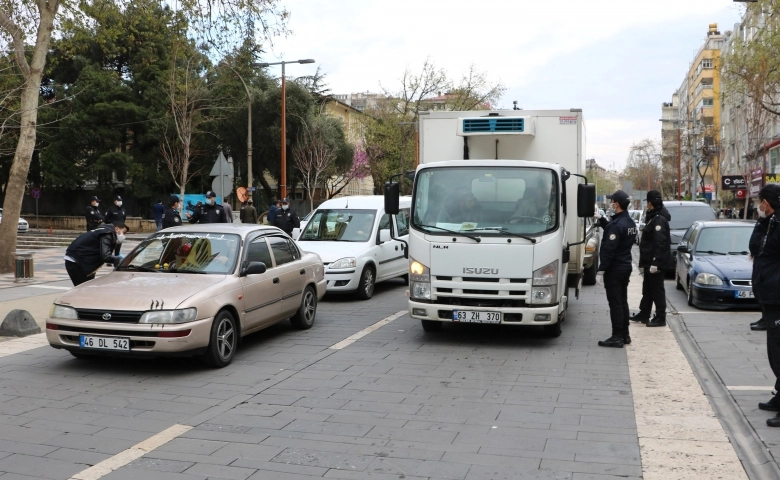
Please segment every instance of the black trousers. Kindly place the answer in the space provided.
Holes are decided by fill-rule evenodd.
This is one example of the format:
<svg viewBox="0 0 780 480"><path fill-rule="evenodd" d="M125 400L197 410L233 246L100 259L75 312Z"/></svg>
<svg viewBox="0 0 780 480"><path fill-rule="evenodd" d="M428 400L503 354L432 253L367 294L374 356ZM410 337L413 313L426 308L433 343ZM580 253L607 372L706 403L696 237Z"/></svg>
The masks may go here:
<svg viewBox="0 0 780 480"><path fill-rule="evenodd" d="M76 263L75 262L65 261L66 270L74 286L78 286L79 285L95 278L95 274L88 275L84 272L83 268Z"/></svg>
<svg viewBox="0 0 780 480"><path fill-rule="evenodd" d="M643 277L642 296L639 308L641 314L650 317L652 312L652 305L655 304L657 318L661 319L666 317L666 300L664 283L665 277L664 271L660 269L655 273L650 273L649 268L645 268Z"/></svg>
<svg viewBox="0 0 780 480"><path fill-rule="evenodd" d="M624 336L629 334L629 317L630 315L627 296L627 288L630 280L631 270L627 269L624 270L609 270L604 273L604 284L608 303L610 310L610 317L612 325L612 336Z"/></svg>
<svg viewBox="0 0 780 480"><path fill-rule="evenodd" d="M770 366L776 378L775 389L780 392L780 305L762 304L761 304L763 320L765 318L767 325L767 353Z"/></svg>

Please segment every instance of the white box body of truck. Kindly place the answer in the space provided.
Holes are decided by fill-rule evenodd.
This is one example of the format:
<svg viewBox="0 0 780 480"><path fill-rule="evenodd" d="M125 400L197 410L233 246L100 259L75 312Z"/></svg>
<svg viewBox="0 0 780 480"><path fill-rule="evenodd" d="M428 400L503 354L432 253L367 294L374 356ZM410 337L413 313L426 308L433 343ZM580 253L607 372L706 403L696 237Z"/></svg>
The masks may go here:
<svg viewBox="0 0 780 480"><path fill-rule="evenodd" d="M575 175L584 174L583 123L581 110L515 111L430 112L419 117L419 165L416 169L409 239L410 283L409 313L422 321L426 330L437 330L446 321L545 326L547 334L558 336L567 305L569 285L580 286L585 246L576 243L583 241L584 220L577 217L577 184L585 181Z"/></svg>

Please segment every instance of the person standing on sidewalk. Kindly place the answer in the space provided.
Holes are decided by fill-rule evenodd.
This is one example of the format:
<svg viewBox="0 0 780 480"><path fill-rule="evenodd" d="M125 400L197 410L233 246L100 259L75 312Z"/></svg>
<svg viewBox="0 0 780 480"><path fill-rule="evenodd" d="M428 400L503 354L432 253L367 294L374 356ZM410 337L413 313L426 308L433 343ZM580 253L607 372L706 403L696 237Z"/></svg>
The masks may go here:
<svg viewBox="0 0 780 480"><path fill-rule="evenodd" d="M227 223L234 223L232 207L228 201L227 197L224 197L223 200L222 204L221 204L225 212Z"/></svg>
<svg viewBox="0 0 780 480"><path fill-rule="evenodd" d="M255 224L257 223L257 211L253 205L253 200L250 198L245 205L241 208L240 213L240 219L242 223Z"/></svg>
<svg viewBox="0 0 780 480"><path fill-rule="evenodd" d="M100 200L97 196L91 196L89 205L85 208L86 227L86 231L88 232L96 228L104 222L104 218L102 214L98 209L99 204Z"/></svg>
<svg viewBox="0 0 780 480"><path fill-rule="evenodd" d="M162 221L162 225L163 229L173 227L182 226L182 221L180 215L177 211L179 207L179 197L175 195L170 197L169 203L169 207L165 211L163 215Z"/></svg>
<svg viewBox="0 0 780 480"><path fill-rule="evenodd" d="M157 230L158 231L162 229L162 222L163 216L165 212L165 208L162 202L162 199L158 199L157 203L152 206L153 211L153 215L155 222Z"/></svg>
<svg viewBox="0 0 780 480"><path fill-rule="evenodd" d="M206 194L207 203L204 205L196 206L195 209L194 214L186 213L189 223L198 223L202 224L217 223L229 223L222 205L216 205L216 194L212 191L208 191Z"/></svg>
<svg viewBox="0 0 780 480"><path fill-rule="evenodd" d="M763 238L766 234L769 221L769 217L760 217L755 225L749 241L750 260L753 261L758 256ZM750 324L750 329L754 331L763 331L767 329L766 322L763 317L757 321ZM755 274L756 270L754 265L751 285L756 285L757 281ZM756 299L760 304L760 298L759 298L755 288L753 288L753 292Z"/></svg>
<svg viewBox="0 0 780 480"><path fill-rule="evenodd" d="M666 299L664 285L665 272L672 265L671 250L671 241L669 223L671 216L664 206L660 192L652 190L647 193L647 205L646 222L640 242L639 268L644 269L643 276L642 299L640 303L640 311L629 319L639 322L646 323L648 327L660 327L666 325ZM656 316L650 319L653 303L656 308Z"/></svg>
<svg viewBox="0 0 780 480"><path fill-rule="evenodd" d="M637 230L636 225L627 212L630 201L629 197L622 189L606 197L612 200L612 209L616 212L609 223L600 215L595 215L604 230L600 252L600 263L597 275L597 283L605 287L607 299L609 304L612 327L612 335L606 340L598 342L598 346L620 348L631 343L629 332L629 311L627 295L627 290L632 270L632 248L636 241Z"/></svg>
<svg viewBox="0 0 780 480"><path fill-rule="evenodd" d="M281 203L275 198L272 198L266 217L269 225L275 225L276 216L280 210Z"/></svg>
<svg viewBox="0 0 780 480"><path fill-rule="evenodd" d="M82 234L71 243L66 250L64 259L66 270L74 286L77 286L87 281L94 279L96 271L104 264L110 264L116 267L123 260L122 256L113 254L115 246L123 241L127 228L124 223L117 222L113 224L103 224L91 231Z"/></svg>
<svg viewBox="0 0 780 480"><path fill-rule="evenodd" d="M273 225L279 228L292 238L292 233L294 229L300 227L300 221L295 210L290 208L288 197L281 200L282 208L276 215L275 221Z"/></svg>

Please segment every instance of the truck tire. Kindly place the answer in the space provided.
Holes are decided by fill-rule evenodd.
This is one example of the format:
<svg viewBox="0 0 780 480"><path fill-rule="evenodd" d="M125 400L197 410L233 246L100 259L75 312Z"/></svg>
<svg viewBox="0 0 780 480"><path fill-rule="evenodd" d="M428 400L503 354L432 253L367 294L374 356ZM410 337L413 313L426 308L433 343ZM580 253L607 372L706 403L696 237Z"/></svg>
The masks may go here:
<svg viewBox="0 0 780 480"><path fill-rule="evenodd" d="M422 326L424 331L429 332L436 332L441 330L443 322L431 320L421 320Z"/></svg>
<svg viewBox="0 0 780 480"><path fill-rule="evenodd" d="M585 270L583 276L583 285L587 285L591 286L596 284L596 279L598 271L599 264L599 260L598 256L595 256L593 263L590 268Z"/></svg>
<svg viewBox="0 0 780 480"><path fill-rule="evenodd" d="M543 327L543 332L546 337L555 338L559 337L562 334L561 321L560 319L557 323L551 325L547 325Z"/></svg>

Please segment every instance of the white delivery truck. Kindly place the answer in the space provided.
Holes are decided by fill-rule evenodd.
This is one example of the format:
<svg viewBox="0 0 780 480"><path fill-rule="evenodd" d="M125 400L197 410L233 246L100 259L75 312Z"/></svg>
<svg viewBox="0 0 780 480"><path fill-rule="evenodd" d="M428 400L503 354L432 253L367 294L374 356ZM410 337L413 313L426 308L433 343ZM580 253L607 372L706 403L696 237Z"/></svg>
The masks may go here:
<svg viewBox="0 0 780 480"><path fill-rule="evenodd" d="M594 215L595 189L584 177L583 121L581 109L541 111L512 110L508 111L431 112L419 118L419 165L415 172L407 253L410 267L409 314L420 320L425 331L438 331L444 322L465 322L543 326L547 336L559 336L566 313L570 287L575 288L578 295L583 273L585 218ZM395 213L398 204L399 184L390 180L385 185L386 212Z"/></svg>

